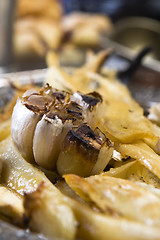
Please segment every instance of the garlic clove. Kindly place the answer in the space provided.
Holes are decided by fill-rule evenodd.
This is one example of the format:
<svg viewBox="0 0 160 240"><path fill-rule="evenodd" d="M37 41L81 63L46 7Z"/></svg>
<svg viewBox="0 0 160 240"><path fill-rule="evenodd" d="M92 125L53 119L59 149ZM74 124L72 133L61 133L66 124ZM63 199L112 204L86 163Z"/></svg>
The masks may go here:
<svg viewBox="0 0 160 240"><path fill-rule="evenodd" d="M17 148L21 154L26 160L30 162L34 162L33 152L32 148L34 131L38 121L40 120L40 115L36 114L32 111L31 111L24 105L20 99L18 99L13 111L12 117L11 130L12 139Z"/></svg>
<svg viewBox="0 0 160 240"><path fill-rule="evenodd" d="M48 111L50 105L52 105L52 99L49 95L49 97L43 96L38 93L32 90L30 91L25 92L21 99L18 99L13 111L12 115L11 132L12 139L15 145L21 154L26 160L30 162L34 162L33 149L33 138L35 129L38 122L41 118L44 113Z"/></svg>
<svg viewBox="0 0 160 240"><path fill-rule="evenodd" d="M78 92L75 92L74 94L70 96L71 101L73 101L80 105L82 108L83 106L83 111L85 122L92 128L94 128L95 127L98 116L98 113L100 105L102 102L102 98L100 94L96 92L94 92L86 94L82 94Z"/></svg>
<svg viewBox="0 0 160 240"><path fill-rule="evenodd" d="M36 127L33 142L33 148L34 156L36 163L42 167L52 171L55 167L61 147L61 144L69 130L75 127L81 122L83 121L83 119L82 108L77 105L76 103L71 102L61 106L58 102L58 105L54 105L50 111L42 117L42 118L38 123Z"/></svg>
<svg viewBox="0 0 160 240"><path fill-rule="evenodd" d="M96 175L101 173L105 168L109 162L112 158L113 152L113 145L109 139L108 138L102 146L99 153L96 164L94 166L90 174L91 175Z"/></svg>
<svg viewBox="0 0 160 240"><path fill-rule="evenodd" d="M35 160L37 164L46 169L50 169L51 170L55 168L56 162L57 159L59 154L60 148L60 144L62 135L63 125L62 120L57 117L54 120L46 117L46 115L43 116L43 117L38 123L36 127L34 136L33 141L33 151Z"/></svg>
<svg viewBox="0 0 160 240"><path fill-rule="evenodd" d="M105 168L112 156L113 148L112 144L110 142L110 145L92 131L90 127L84 124L74 131L72 130L69 131L62 144L62 149L59 155L57 162L57 170L60 175L73 173L74 174L85 177L89 176L90 174L94 174L94 172L99 173Z"/></svg>

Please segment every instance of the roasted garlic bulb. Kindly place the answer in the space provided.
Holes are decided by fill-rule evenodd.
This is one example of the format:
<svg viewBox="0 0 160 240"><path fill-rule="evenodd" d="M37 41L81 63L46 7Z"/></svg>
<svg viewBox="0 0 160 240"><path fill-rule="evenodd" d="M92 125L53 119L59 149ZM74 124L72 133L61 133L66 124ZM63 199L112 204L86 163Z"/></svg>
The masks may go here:
<svg viewBox="0 0 160 240"><path fill-rule="evenodd" d="M45 87L41 88L39 92L30 90L24 93L21 99L18 99L13 111L11 127L11 133L13 141L15 145L23 157L28 161L33 163L35 162L42 167L46 169L53 170L57 169L60 174L67 173L76 173L83 160L83 155L77 162L78 151L82 156L85 150L87 154L84 158L84 162L86 162L86 166L80 167L84 172L80 170L80 175L85 176L102 171L110 159L112 154L110 150L111 146L109 143L105 149L109 148L109 152L107 155L105 150L104 161L98 159L102 155L101 150L107 141L103 139L91 130L88 126L83 124L87 124L92 127L95 128L96 119L98 108L102 101L101 96L97 93L92 93L85 95L83 95L77 92L73 94L63 91L59 91L50 87L47 83ZM79 151L77 147L75 152L72 143L73 152L69 160L68 153L66 155L63 147L68 139L68 134L75 133L80 136L81 142L80 140ZM86 142L86 146L82 144Z"/></svg>

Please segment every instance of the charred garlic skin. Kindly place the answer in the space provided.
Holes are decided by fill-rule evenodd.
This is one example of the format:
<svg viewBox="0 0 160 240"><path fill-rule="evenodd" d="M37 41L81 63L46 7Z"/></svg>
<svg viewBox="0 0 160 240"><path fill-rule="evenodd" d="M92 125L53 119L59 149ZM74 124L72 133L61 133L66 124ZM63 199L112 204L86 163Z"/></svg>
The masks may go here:
<svg viewBox="0 0 160 240"><path fill-rule="evenodd" d="M59 156L57 163L57 170L60 175L71 173L76 174L80 176L86 177L90 175L97 174L104 170L104 169L108 163L112 156L113 150L113 144L109 140L104 137L102 138L99 133L101 133L99 129L96 134L96 130L94 131L88 126L85 123L76 130L70 130L66 136L62 144L62 149Z"/></svg>
<svg viewBox="0 0 160 240"><path fill-rule="evenodd" d="M97 114L97 110L102 100L101 96L97 93L94 92L86 95L78 93L79 92L73 94L63 91L59 91L52 88L47 84L45 87L41 88L39 92L32 90L27 91L20 99L18 99L13 111L12 117L11 132L12 138L15 145L21 154L27 161L36 163L43 168L50 170L57 170L61 175L67 173L76 173L82 176L88 176L92 174L98 173L104 169L110 156L111 158L112 148L100 134L92 131L90 127L95 127L95 121L93 120ZM105 154L106 156L103 161L101 156Z"/></svg>
<svg viewBox="0 0 160 240"><path fill-rule="evenodd" d="M78 104L83 107L84 111L84 113L85 119L87 123L91 128L95 128L98 114L99 114L101 104L103 100L102 99L101 95L99 93L95 92L90 93L86 94L82 94L78 92L76 92L70 97L72 101L74 101Z"/></svg>

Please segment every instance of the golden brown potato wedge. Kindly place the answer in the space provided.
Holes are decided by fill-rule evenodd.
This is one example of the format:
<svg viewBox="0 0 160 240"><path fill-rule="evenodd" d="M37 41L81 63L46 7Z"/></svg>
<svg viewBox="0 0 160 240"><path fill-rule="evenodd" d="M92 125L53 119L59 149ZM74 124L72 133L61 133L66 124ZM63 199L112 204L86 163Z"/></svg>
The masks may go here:
<svg viewBox="0 0 160 240"><path fill-rule="evenodd" d="M8 119L8 120L1 122L0 123L0 141L4 140L6 138L10 135L10 131L11 119Z"/></svg>
<svg viewBox="0 0 160 240"><path fill-rule="evenodd" d="M57 49L59 46L61 42L62 35L63 33L60 24L48 18L40 17L38 18L34 16L30 16L21 19L17 19L14 25L14 32L13 45L16 56L16 57L21 58L25 56L26 57L30 57L34 55L36 56L43 57L48 49Z"/></svg>
<svg viewBox="0 0 160 240"><path fill-rule="evenodd" d="M52 190L53 189L49 187L45 184L43 184L34 192L26 195L25 198L24 204L27 215L28 214L30 221L30 227L35 230L40 231L47 236L49 236L54 239L56 236L54 231L55 229L54 223L57 223L58 220L64 221L64 226L57 226L56 233L64 228L63 227L67 225L68 229L67 231L61 232L60 239L73 239L73 234L76 239L85 240L89 239L94 240L100 239L104 240L108 239L113 240L157 240L159 239L160 232L159 228L148 226L137 222L129 221L125 219L116 219L112 217L106 216L93 210L81 203L65 196L61 202L61 197L56 199ZM67 205L66 211L62 212L62 214L58 215L55 210L56 209L55 202L60 201L60 206ZM73 224L72 220L73 214L76 220L75 225L76 229L69 225L71 223ZM60 209L60 212L64 208ZM70 210L72 209L72 215Z"/></svg>
<svg viewBox="0 0 160 240"><path fill-rule="evenodd" d="M69 14L62 19L62 25L65 33L72 32L72 34L70 38L70 41L77 46L85 47L94 48L100 47L102 43L102 35L106 34L107 32L111 31L112 27L111 21L108 17L101 14L95 14L78 12L74 12L74 13Z"/></svg>
<svg viewBox="0 0 160 240"><path fill-rule="evenodd" d="M142 142L136 142L138 143L128 144L117 144L116 149L118 151L123 155L129 156L132 158L137 160L149 170L159 178L160 178L160 156L153 151L148 145Z"/></svg>
<svg viewBox="0 0 160 240"><path fill-rule="evenodd" d="M23 195L25 191L26 193L31 192L37 189L37 188L42 181L49 183L47 184L51 184L51 183L45 176L43 172L32 165L23 159L21 155L19 154L15 148L11 139L11 136L3 141L0 142L0 161L1 159L3 165L1 181L3 183L7 186L14 190L21 195Z"/></svg>
<svg viewBox="0 0 160 240"><path fill-rule="evenodd" d="M160 235L160 231L159 228L157 228L149 226L136 222L130 221L123 219L116 219L112 217L106 216L97 212L96 212L81 204L76 201L71 200L69 203L72 208L77 219L79 223L79 227L77 229L77 236L76 234L77 239L84 240L95 240L99 239L104 240L108 239L111 240L129 240L127 239L134 240L158 240Z"/></svg>
<svg viewBox="0 0 160 240"><path fill-rule="evenodd" d="M112 168L104 174L107 174L108 176L121 178L126 179L128 179L138 184L145 183L144 188L145 186L145 189L147 184L148 188L160 189L160 179L149 170L137 160L131 160L133 161L124 164L118 167L114 168Z"/></svg>
<svg viewBox="0 0 160 240"><path fill-rule="evenodd" d="M149 127L148 120L143 116L143 112L141 108L139 107L132 106L132 105L120 100L116 101L112 100L106 105L105 110L104 116L99 124L102 129L105 133L108 132L111 138L116 141L116 140L123 143L128 143L138 139L142 139L146 137L151 137L153 138L154 136Z"/></svg>
<svg viewBox="0 0 160 240"><path fill-rule="evenodd" d="M130 221L113 219L114 218L105 217L104 215L96 213L96 214L92 212L88 212L88 215L84 213L85 208L84 210L83 208L81 214L79 210L75 209L75 211L79 213L79 217L77 217L80 223L80 227L77 234L79 238L84 240L91 239L95 240L98 239L104 240L108 239L113 240L136 240L159 239L159 229L150 227L149 228L145 225Z"/></svg>
<svg viewBox="0 0 160 240"><path fill-rule="evenodd" d="M97 207L104 213L108 215L125 218L129 220L141 222L147 225L154 226L160 226L160 201L159 197L158 197L147 190L141 187L130 181L122 179L110 177L103 173L103 174L92 176L85 179L75 175L65 175L65 179L71 188L79 195L85 200L91 203L94 203L96 207Z"/></svg>
<svg viewBox="0 0 160 240"><path fill-rule="evenodd" d="M29 0L19 0L17 1L16 10L16 14L19 18L32 15L41 16L47 17L55 20L59 20L61 18L62 14L62 8L61 3L57 0L33 0L35 1Z"/></svg>
<svg viewBox="0 0 160 240"><path fill-rule="evenodd" d="M46 79L44 82L44 86L47 83L54 88L56 88L60 90L76 90L72 84L71 80L71 76L70 76L59 66L59 62L58 57L54 52L49 52L47 55L46 60L49 67L47 74Z"/></svg>
<svg viewBox="0 0 160 240"><path fill-rule="evenodd" d="M72 211L63 198L64 198L63 194L47 179L42 171L38 169L23 159L19 153L16 150L10 137L0 143L0 158L3 163L3 168L1 181L8 187L12 189L20 195L22 195L21 198L25 193L25 203L26 215L31 221L29 226L32 230L37 231L56 238L65 239L73 239L75 233L75 229L76 221L74 218ZM40 187L37 191L37 187L47 184L47 188L50 194L46 196L45 191L41 192ZM14 211L14 201L12 205L12 196L10 193L11 197L9 203L11 203L11 207L12 207ZM54 202L50 205L50 198Z"/></svg>
<svg viewBox="0 0 160 240"><path fill-rule="evenodd" d="M36 191L25 195L24 198L24 206L26 214L29 220L29 227L34 231L42 233L48 237L65 240L70 239L75 239L76 230L77 222L71 208L68 204L67 201L62 193L52 185L48 185L43 182Z"/></svg>
<svg viewBox="0 0 160 240"><path fill-rule="evenodd" d="M16 194L17 193L8 188L2 185L0 185L0 213L3 217L4 216L12 223L22 227L24 224L23 225L24 214L23 201L21 197Z"/></svg>

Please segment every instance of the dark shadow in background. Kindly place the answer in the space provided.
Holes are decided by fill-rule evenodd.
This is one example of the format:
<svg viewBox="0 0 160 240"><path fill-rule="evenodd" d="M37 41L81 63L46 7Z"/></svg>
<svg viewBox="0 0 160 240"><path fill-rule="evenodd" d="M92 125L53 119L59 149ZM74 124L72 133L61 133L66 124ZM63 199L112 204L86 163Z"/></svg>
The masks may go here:
<svg viewBox="0 0 160 240"><path fill-rule="evenodd" d="M95 12L98 12L103 13L109 15L112 19L113 21L117 21L118 19L123 18L129 16L142 16L160 20L160 0L61 0L63 3L66 13L73 11Z"/></svg>

